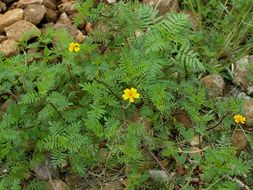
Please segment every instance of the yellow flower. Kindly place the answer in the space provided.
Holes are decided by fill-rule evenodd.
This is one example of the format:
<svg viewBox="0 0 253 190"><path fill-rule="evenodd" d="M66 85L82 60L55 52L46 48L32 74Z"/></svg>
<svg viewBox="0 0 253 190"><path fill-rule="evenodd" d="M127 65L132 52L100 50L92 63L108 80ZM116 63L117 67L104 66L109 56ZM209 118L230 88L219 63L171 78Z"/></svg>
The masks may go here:
<svg viewBox="0 0 253 190"><path fill-rule="evenodd" d="M237 124L241 124L239 123L244 124L246 120L246 118L241 115L234 115L234 120Z"/></svg>
<svg viewBox="0 0 253 190"><path fill-rule="evenodd" d="M128 88L124 90L124 92L123 96L122 96L124 100L130 99L129 100L131 103L135 101L134 100L139 98L141 96L139 95L141 94L137 93L137 89L133 88L129 89Z"/></svg>
<svg viewBox="0 0 253 190"><path fill-rule="evenodd" d="M80 50L80 45L81 44L72 42L69 44L69 48L68 48L70 52L76 51L75 52L81 51Z"/></svg>

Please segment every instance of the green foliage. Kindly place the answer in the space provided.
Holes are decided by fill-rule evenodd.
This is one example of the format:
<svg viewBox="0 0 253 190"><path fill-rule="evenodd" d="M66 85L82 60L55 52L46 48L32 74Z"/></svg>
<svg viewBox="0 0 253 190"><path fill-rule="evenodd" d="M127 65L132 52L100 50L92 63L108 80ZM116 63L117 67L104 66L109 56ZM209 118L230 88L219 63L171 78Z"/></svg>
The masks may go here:
<svg viewBox="0 0 253 190"><path fill-rule="evenodd" d="M224 23L236 19L237 24L241 22L250 24L247 16L252 10L248 0L244 3L235 1L228 3L235 7L227 11L221 1L213 0L205 4L208 8L197 3L198 1L184 0L182 5L200 13L203 18L203 30L193 32L186 14L180 13L169 13L162 17L158 16L158 11L137 2L121 2L111 5L99 4L97 8L93 8L93 1L78 1L77 9L83 15L75 17L75 25L81 24L86 19L91 22L95 22L94 30L80 46L80 52L68 52L68 46L71 41L65 30L54 32L49 28L47 33L40 36L36 42L29 44L21 44L24 53L10 58L3 58L0 62L0 101L10 101L7 110L0 113L0 159L7 172L0 175L0 189L20 189L30 169L42 159L41 155L48 154L52 164L56 169L66 162L70 163L70 172L89 178L89 171L95 168L116 170L123 165L130 167L126 174L130 184L128 189L197 189L193 179L197 178L200 186L211 189L235 189L237 184L228 179L246 174L248 181L252 176L251 171L253 164L249 163L250 155L236 158L235 149L231 147L230 138L233 131L232 114L240 112L240 101L233 98L207 99L206 90L199 79L199 74L216 70L224 62L232 59L232 54L225 60L219 61L224 54L238 50L237 58L249 51L241 48L242 37L250 32L247 24L243 30L237 28L242 35L230 34L228 42L220 33L229 35ZM178 173L179 167L184 168L185 172L172 177L173 183L150 183L148 170L161 167L153 162L154 156L160 160L168 160L170 166L166 167L169 173ZM190 140L200 134L204 140L201 145L200 156L192 156ZM140 98L131 103L122 99L125 88L137 88ZM26 183L26 190L38 190L44 188L44 182L34 179ZM45 53L27 54L29 48L43 48ZM243 12L244 16L237 19L225 12L233 13L236 9L239 13ZM221 131L212 131L213 124L218 122L224 126ZM183 113L190 122L188 127L178 116ZM211 21L223 18L221 25ZM107 152L106 156L101 154L102 149ZM210 38L205 38L208 33L212 34ZM214 9L210 14L209 7Z"/></svg>

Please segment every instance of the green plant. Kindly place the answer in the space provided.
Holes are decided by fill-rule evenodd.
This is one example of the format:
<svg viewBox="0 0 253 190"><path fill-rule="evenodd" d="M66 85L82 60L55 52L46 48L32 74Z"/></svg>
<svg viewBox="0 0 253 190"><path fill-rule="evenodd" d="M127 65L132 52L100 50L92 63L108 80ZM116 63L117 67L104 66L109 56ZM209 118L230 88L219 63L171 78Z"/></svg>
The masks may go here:
<svg viewBox="0 0 253 190"><path fill-rule="evenodd" d="M226 177L247 175L253 164L246 164L247 159L237 158L227 136L231 131L230 126L234 123L230 114L219 122L225 126L222 131L215 132L211 131L210 123L225 116L227 111L234 113L241 112L237 100L232 98L218 101L206 98L206 91L198 77L198 73L205 72L208 68L195 45L197 41L191 36L193 32L185 14L168 14L163 18L157 16L157 11L150 7L136 2L125 3L121 2L113 5L100 4L97 9L92 8L90 0L78 6L79 11L91 21L102 24L105 31L101 31L98 25L80 46L80 51L74 52L69 52L68 47L72 41L65 31L54 32L49 28L47 34L42 35L35 43L31 44L24 42L21 46L24 53L11 58L2 58L0 64L0 84L1 100L9 102L7 111L1 113L0 130L0 158L7 172L1 176L0 189L20 189L28 171L38 162L45 153L49 153L54 167L60 167L63 162L68 161L72 172L88 178L90 168L97 168L98 171L122 168L128 165L129 171L125 173L129 181L128 189L171 188L193 189L199 187L216 189L222 186L235 187L235 183ZM157 162L153 162L151 158L160 160L169 159L171 167L166 169L171 173L177 172L177 168L185 166L185 173L176 177L172 184L160 183L154 183L150 184L148 170L161 167ZM204 155L190 157L189 141L197 135L201 135L205 140L200 151ZM136 88L141 96L130 104L122 98L125 88ZM26 189L42 189L43 183L34 179L27 184ZM183 122L176 118L178 113L183 113L190 121L190 127ZM39 53L26 53L30 47L36 47L44 50L43 55ZM100 155L102 141L106 143L104 148L108 152L107 156ZM78 17L75 24L80 23L83 19ZM199 185L192 180L197 177ZM227 138L222 138L225 133Z"/></svg>

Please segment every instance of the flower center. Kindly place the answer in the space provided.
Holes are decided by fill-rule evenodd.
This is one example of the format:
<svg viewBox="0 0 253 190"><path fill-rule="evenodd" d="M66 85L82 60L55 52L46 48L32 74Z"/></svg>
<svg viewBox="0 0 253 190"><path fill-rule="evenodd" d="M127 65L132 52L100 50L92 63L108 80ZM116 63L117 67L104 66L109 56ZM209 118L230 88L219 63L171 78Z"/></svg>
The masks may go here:
<svg viewBox="0 0 253 190"><path fill-rule="evenodd" d="M132 97L133 95L134 94L130 91L128 94L128 96Z"/></svg>

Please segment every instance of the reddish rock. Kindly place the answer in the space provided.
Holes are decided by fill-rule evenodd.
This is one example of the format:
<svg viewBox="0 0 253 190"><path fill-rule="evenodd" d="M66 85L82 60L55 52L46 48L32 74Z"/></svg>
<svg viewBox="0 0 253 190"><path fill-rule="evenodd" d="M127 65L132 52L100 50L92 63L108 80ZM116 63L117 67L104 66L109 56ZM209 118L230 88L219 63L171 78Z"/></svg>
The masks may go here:
<svg viewBox="0 0 253 190"><path fill-rule="evenodd" d="M24 19L29 22L30 22L36 25L40 23L44 16L46 12L46 7L45 9L44 5L30 4L32 5L29 5L25 8L24 13Z"/></svg>
<svg viewBox="0 0 253 190"><path fill-rule="evenodd" d="M214 98L218 97L223 96L223 94L225 87L225 83L223 79L220 75L212 74L211 74L207 76L202 79L202 81L207 90L207 92L209 96Z"/></svg>
<svg viewBox="0 0 253 190"><path fill-rule="evenodd" d="M179 10L179 5L177 0L143 0L143 3L157 8L160 14L164 14L168 12L178 12Z"/></svg>
<svg viewBox="0 0 253 190"><path fill-rule="evenodd" d="M246 147L248 143L245 135L243 131L241 130L237 130L233 132L232 138L232 142L233 146L237 147L238 149L242 150Z"/></svg>
<svg viewBox="0 0 253 190"><path fill-rule="evenodd" d="M6 34L9 39L13 39L17 41L24 39L28 40L32 38L40 35L41 33L39 29L33 24L24 20L22 20L13 24L8 27L5 28L5 30Z"/></svg>
<svg viewBox="0 0 253 190"><path fill-rule="evenodd" d="M4 14L0 16L0 31L4 31L4 28L11 25L12 24L23 19L23 15L24 11L21 9L18 8L13 10L8 11Z"/></svg>
<svg viewBox="0 0 253 190"><path fill-rule="evenodd" d="M14 55L18 53L18 49L16 41L11 39L8 39L4 41L0 44L0 52L4 54L5 56L9 57Z"/></svg>
<svg viewBox="0 0 253 190"><path fill-rule="evenodd" d="M187 112L182 110L177 110L175 114L174 115L175 121L180 123L184 126L188 128L189 127L192 125L192 122Z"/></svg>

